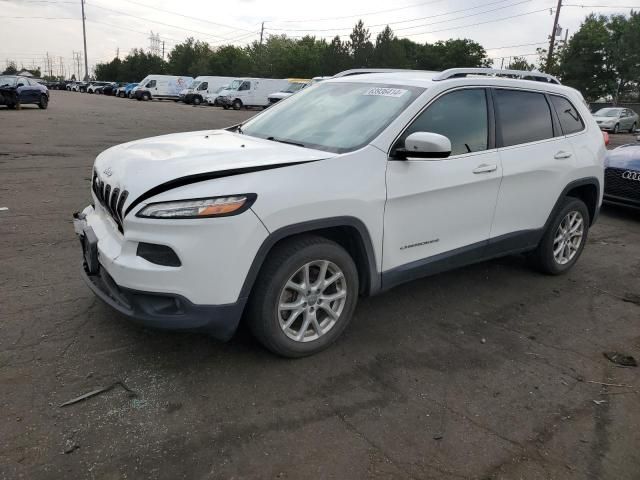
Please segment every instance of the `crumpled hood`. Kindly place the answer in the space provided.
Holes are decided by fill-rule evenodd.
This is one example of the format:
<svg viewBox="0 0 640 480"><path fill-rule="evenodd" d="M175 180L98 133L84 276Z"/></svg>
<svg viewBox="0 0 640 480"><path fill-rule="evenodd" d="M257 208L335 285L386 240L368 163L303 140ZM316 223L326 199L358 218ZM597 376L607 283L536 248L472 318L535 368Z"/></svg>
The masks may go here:
<svg viewBox="0 0 640 480"><path fill-rule="evenodd" d="M609 151L605 160L605 167L608 168L627 169L640 171L640 143L636 144L630 144L621 146L613 150Z"/></svg>
<svg viewBox="0 0 640 480"><path fill-rule="evenodd" d="M318 160L332 157L337 154L300 147L221 130L212 130L173 134L130 142L110 148L98 155L94 164L94 172L99 180L111 186L111 192L117 187L120 192L127 191L128 197L124 206L125 210L140 197L151 190L163 185L188 177L206 180L206 174L223 175L265 168L274 168L279 165Z"/></svg>

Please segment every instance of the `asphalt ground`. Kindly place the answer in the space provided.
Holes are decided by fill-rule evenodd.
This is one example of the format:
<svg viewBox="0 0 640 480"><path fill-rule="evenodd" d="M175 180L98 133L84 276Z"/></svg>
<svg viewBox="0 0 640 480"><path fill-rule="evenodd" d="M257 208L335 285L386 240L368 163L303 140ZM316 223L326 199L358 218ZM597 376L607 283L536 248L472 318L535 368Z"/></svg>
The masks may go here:
<svg viewBox="0 0 640 480"><path fill-rule="evenodd" d="M292 361L269 354L244 332L225 344L201 335L158 332L137 327L96 299L80 279L80 247L72 228L71 213L90 203L89 180L93 160L101 150L118 143L159 134L230 126L254 113L161 102L140 102L88 94L53 92L48 111L27 106L18 112L0 108L0 206L9 208L0 212L0 479L176 479L243 478L586 479L637 480L640 476L640 380L637 368L619 368L602 355L612 350L640 358L640 213L605 206L577 266L565 276L551 277L532 272L521 255L488 262L410 283L379 296L361 300L352 323L334 347L313 357ZM64 408L61 403L111 384L114 388ZM630 136L612 135L613 144L629 140Z"/></svg>

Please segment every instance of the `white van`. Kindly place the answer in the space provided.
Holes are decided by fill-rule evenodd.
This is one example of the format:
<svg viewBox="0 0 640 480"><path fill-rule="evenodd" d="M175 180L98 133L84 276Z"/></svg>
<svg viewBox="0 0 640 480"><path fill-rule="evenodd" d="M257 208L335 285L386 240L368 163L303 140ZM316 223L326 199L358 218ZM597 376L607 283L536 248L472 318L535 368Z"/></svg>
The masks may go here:
<svg viewBox="0 0 640 480"><path fill-rule="evenodd" d="M286 87L288 83L287 79L244 78L243 78L236 78L230 83L229 88L221 92L217 99L218 103L226 109L232 107L237 110L243 107L265 107L269 105L268 97L271 93L279 91Z"/></svg>
<svg viewBox="0 0 640 480"><path fill-rule="evenodd" d="M180 92L180 100L188 104L192 103L195 105L199 105L205 101L207 96L218 91L220 87L229 85L236 77L210 76L197 76L189 88Z"/></svg>
<svg viewBox="0 0 640 480"><path fill-rule="evenodd" d="M149 75L143 79L135 89L132 96L138 100L165 99L169 99L178 100L180 92L184 89L190 87L193 82L193 77L162 75Z"/></svg>

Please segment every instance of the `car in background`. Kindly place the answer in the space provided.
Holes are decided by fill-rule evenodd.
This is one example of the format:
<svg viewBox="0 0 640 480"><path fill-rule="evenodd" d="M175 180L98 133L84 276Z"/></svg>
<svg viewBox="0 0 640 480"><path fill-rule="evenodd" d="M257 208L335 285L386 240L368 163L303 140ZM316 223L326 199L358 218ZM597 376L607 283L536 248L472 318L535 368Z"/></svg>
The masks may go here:
<svg viewBox="0 0 640 480"><path fill-rule="evenodd" d="M97 90L100 90L105 86L110 84L110 82L96 81L97 82L92 82L87 86L86 91L88 93L101 93Z"/></svg>
<svg viewBox="0 0 640 480"><path fill-rule="evenodd" d="M121 84L120 84L116 82L112 82L102 88L101 93L105 95L109 95L111 96L115 95L115 92L117 89Z"/></svg>
<svg viewBox="0 0 640 480"><path fill-rule="evenodd" d="M82 93L86 93L88 88L90 84L89 82L80 82L77 87L77 91Z"/></svg>
<svg viewBox="0 0 640 480"><path fill-rule="evenodd" d="M135 83L125 83L127 84L123 84L115 90L114 95L118 97L123 98L128 97L128 93L136 86L139 84Z"/></svg>
<svg viewBox="0 0 640 480"><path fill-rule="evenodd" d="M605 176L604 201L612 204L640 208L640 135L635 144L626 144L609 151L605 161Z"/></svg>
<svg viewBox="0 0 640 480"><path fill-rule="evenodd" d="M613 133L617 133L622 130L625 130L631 133L635 131L639 124L639 118L637 113L630 109L619 107L610 107L606 108L602 108L593 114L593 116L601 130L608 130Z"/></svg>
<svg viewBox="0 0 640 480"><path fill-rule="evenodd" d="M268 96L269 103L272 104L276 103L281 100L287 98L311 84L311 80L305 79L290 78L288 83L286 87L279 91L272 93Z"/></svg>
<svg viewBox="0 0 640 480"><path fill-rule="evenodd" d="M218 100L220 93L227 89L228 89L229 85L223 85L211 94L207 95L205 98L206 103L211 106L221 106L221 104Z"/></svg>
<svg viewBox="0 0 640 480"><path fill-rule="evenodd" d="M44 109L48 108L49 98L49 93L47 87L29 78L13 75L0 75L0 105L5 105L10 109L20 109L23 104L36 104L39 108Z"/></svg>

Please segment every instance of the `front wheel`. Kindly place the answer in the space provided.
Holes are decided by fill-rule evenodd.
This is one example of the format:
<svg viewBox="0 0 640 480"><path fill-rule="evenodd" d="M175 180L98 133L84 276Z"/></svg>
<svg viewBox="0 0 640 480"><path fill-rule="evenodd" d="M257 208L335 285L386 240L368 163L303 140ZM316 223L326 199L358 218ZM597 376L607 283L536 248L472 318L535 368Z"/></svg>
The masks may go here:
<svg viewBox="0 0 640 480"><path fill-rule="evenodd" d="M256 282L249 304L247 319L252 333L266 348L277 354L292 358L307 356L325 349L337 339L350 322L357 303L359 288L357 268L352 258L347 251L335 242L316 236L303 236L285 242L275 247L267 259Z"/></svg>
<svg viewBox="0 0 640 480"><path fill-rule="evenodd" d="M232 105L234 110L239 110L241 109L243 105L241 101L238 99L236 99L233 103Z"/></svg>
<svg viewBox="0 0 640 480"><path fill-rule="evenodd" d="M537 248L531 256L532 263L541 272L553 275L563 274L572 268L580 256L586 243L590 221L589 212L584 202L578 198L566 197L561 207L551 221Z"/></svg>
<svg viewBox="0 0 640 480"><path fill-rule="evenodd" d="M195 106L199 106L200 105L202 101L200 97L197 96L193 98L193 103Z"/></svg>
<svg viewBox="0 0 640 480"><path fill-rule="evenodd" d="M619 124L615 124L614 128L612 133L616 134L619 133Z"/></svg>
<svg viewBox="0 0 640 480"><path fill-rule="evenodd" d="M47 109L48 105L48 97L45 95L41 95L40 102L39 100L38 107L41 109Z"/></svg>
<svg viewBox="0 0 640 480"><path fill-rule="evenodd" d="M634 122L629 131L629 133L634 133L637 127L636 123Z"/></svg>
<svg viewBox="0 0 640 480"><path fill-rule="evenodd" d="M144 93L142 96L142 100L147 101L151 100L150 99L150 95L148 93Z"/></svg>

